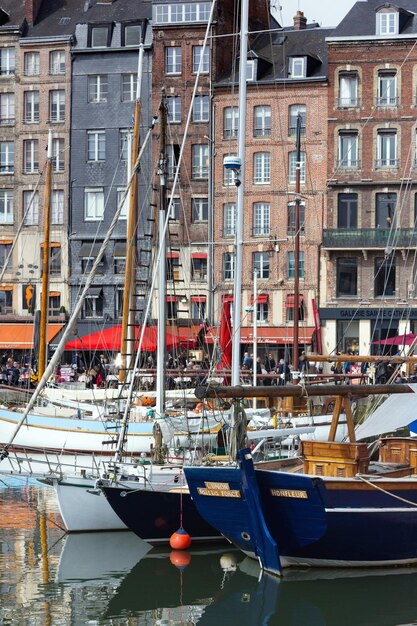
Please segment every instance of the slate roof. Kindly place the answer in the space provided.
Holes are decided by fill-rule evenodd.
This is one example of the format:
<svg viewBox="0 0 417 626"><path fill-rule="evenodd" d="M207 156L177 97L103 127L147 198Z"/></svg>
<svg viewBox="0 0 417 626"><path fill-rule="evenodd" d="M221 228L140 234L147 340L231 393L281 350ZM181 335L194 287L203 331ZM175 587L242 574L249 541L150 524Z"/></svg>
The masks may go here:
<svg viewBox="0 0 417 626"><path fill-rule="evenodd" d="M368 36L376 36L376 10L386 4L390 4L394 7L410 12L410 17L405 16L403 28L400 27L400 35L403 34L409 35L417 33L417 4L416 0L395 0L392 2L386 3L382 0L359 0L351 9L339 24L332 32L331 37ZM380 35L384 38L391 38L394 36L388 36Z"/></svg>
<svg viewBox="0 0 417 626"><path fill-rule="evenodd" d="M25 14L24 5L23 0L19 1L20 0L0 0L0 8L7 13L9 17L8 21L3 24L0 28L20 28L24 24Z"/></svg>

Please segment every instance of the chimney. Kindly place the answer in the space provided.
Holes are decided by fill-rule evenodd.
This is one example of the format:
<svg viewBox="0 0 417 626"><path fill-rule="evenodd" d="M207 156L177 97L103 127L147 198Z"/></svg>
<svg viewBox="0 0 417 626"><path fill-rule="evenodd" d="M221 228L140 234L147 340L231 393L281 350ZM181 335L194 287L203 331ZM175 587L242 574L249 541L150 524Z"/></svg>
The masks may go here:
<svg viewBox="0 0 417 626"><path fill-rule="evenodd" d="M305 17L303 12L299 10L297 10L297 12L293 19L294 21L294 30L301 30L306 29L307 22L307 18Z"/></svg>
<svg viewBox="0 0 417 626"><path fill-rule="evenodd" d="M24 0L25 13L25 17L28 24L32 25L35 23L37 15L42 3L42 0Z"/></svg>

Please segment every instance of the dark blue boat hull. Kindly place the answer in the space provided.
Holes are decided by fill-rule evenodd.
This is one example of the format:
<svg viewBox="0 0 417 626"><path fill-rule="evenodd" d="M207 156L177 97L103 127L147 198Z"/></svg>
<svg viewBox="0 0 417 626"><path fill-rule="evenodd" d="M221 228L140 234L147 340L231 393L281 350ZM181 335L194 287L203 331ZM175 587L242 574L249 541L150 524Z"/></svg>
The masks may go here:
<svg viewBox="0 0 417 626"><path fill-rule="evenodd" d="M402 564L417 562L417 480L387 479L378 484L397 497L387 494L357 479L333 480L281 472L259 470L255 471L262 518L275 546L271 542L268 549L276 551L282 566L297 564L328 566L364 566ZM259 557L265 568L280 574L279 568L265 565L263 546L259 541L259 525L253 524L251 507L247 497L247 474L240 468L186 468L185 472L191 495L202 516L245 553ZM207 486L220 485L224 488L217 494L215 489L207 490ZM241 497L228 497L227 490L235 494Z"/></svg>

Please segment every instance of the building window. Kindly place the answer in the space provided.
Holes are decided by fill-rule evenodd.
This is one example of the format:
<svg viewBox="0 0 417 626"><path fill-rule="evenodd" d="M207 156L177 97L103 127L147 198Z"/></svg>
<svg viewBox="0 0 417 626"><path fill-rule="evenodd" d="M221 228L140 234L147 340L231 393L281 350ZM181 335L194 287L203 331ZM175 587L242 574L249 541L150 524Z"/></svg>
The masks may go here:
<svg viewBox="0 0 417 626"><path fill-rule="evenodd" d="M288 279L293 279L295 276L295 262L294 253L295 252L291 251L287 253L287 275ZM299 257L299 278L302 279L304 278L304 252L300 250Z"/></svg>
<svg viewBox="0 0 417 626"><path fill-rule="evenodd" d="M181 123L181 96L167 96L168 114L168 123Z"/></svg>
<svg viewBox="0 0 417 626"><path fill-rule="evenodd" d="M65 74L65 53L62 49L57 51L50 52L49 61L49 70L50 74L55 75L61 75Z"/></svg>
<svg viewBox="0 0 417 626"><path fill-rule="evenodd" d="M395 257L391 255L384 258L376 258L375 261L374 290L374 296L376 297L395 296L396 286L396 272Z"/></svg>
<svg viewBox="0 0 417 626"><path fill-rule="evenodd" d="M64 139L58 138L52 140L52 166L53 172L58 173L64 171Z"/></svg>
<svg viewBox="0 0 417 626"><path fill-rule="evenodd" d="M87 131L87 161L104 161L105 159L106 146L105 137L105 133L104 129L99 131Z"/></svg>
<svg viewBox="0 0 417 626"><path fill-rule="evenodd" d="M39 143L37 139L28 139L23 142L24 159L23 166L24 173L36 173L39 171L38 148Z"/></svg>
<svg viewBox="0 0 417 626"><path fill-rule="evenodd" d="M379 229L388 229L396 225L396 211L397 193L376 193L376 199L375 222L375 227Z"/></svg>
<svg viewBox="0 0 417 626"><path fill-rule="evenodd" d="M337 258L337 276L336 293L337 297L353 296L357 296L357 279L358 275L357 258Z"/></svg>
<svg viewBox="0 0 417 626"><path fill-rule="evenodd" d="M53 190L51 196L51 224L63 224L64 220L64 190Z"/></svg>
<svg viewBox="0 0 417 626"><path fill-rule="evenodd" d="M253 255L253 271L257 270L257 275L259 279L268 279L270 276L270 256L268 252L254 252Z"/></svg>
<svg viewBox="0 0 417 626"><path fill-rule="evenodd" d="M51 90L50 93L50 121L57 123L65 121L65 90Z"/></svg>
<svg viewBox="0 0 417 626"><path fill-rule="evenodd" d="M391 131L379 130L377 137L377 158L376 167L398 167L397 152L397 135L396 131Z"/></svg>
<svg viewBox="0 0 417 626"><path fill-rule="evenodd" d="M124 295L124 291L121 287L117 287L115 293L115 318L120 320L123 316Z"/></svg>
<svg viewBox="0 0 417 626"><path fill-rule="evenodd" d="M0 173L14 173L14 142L0 141Z"/></svg>
<svg viewBox="0 0 417 626"><path fill-rule="evenodd" d="M137 81L137 76L134 74L122 74L122 101L127 102L136 101Z"/></svg>
<svg viewBox="0 0 417 626"><path fill-rule="evenodd" d="M104 213L104 193L103 188L97 188L86 188L84 194L84 219L87 221L98 221L103 219Z"/></svg>
<svg viewBox="0 0 417 626"><path fill-rule="evenodd" d="M39 75L39 63L40 59L39 52L26 52L24 55L24 75L29 76Z"/></svg>
<svg viewBox="0 0 417 626"><path fill-rule="evenodd" d="M207 22L209 18L210 14L211 3L207 2L193 2L191 3L183 3L163 4L154 6L154 10L153 14L154 24L167 24L171 25L175 23L183 23L187 22L191 23L196 22Z"/></svg>
<svg viewBox="0 0 417 626"><path fill-rule="evenodd" d="M268 322L269 306L268 300L267 299L260 301L258 300L254 306L256 306L256 318L258 322L264 323Z"/></svg>
<svg viewBox="0 0 417 626"><path fill-rule="evenodd" d="M201 95L195 97L193 107L193 122L209 122L209 104L210 100L208 95Z"/></svg>
<svg viewBox="0 0 417 626"><path fill-rule="evenodd" d="M296 173L297 161L296 159L297 155L296 151L294 151L289 153L289 184L296 184ZM305 166L306 156L305 152L300 152L300 183L305 183Z"/></svg>
<svg viewBox="0 0 417 626"><path fill-rule="evenodd" d="M51 275L58 276L61 274L61 245L54 245L49 247L49 271ZM40 264L41 272L43 272L43 249L44 247L42 243L42 249L40 259Z"/></svg>
<svg viewBox="0 0 417 626"><path fill-rule="evenodd" d="M84 319L99 318L103 318L103 307L104 309L103 293L101 289L97 292L87 292L87 294L83 306L83 311L82 315Z"/></svg>
<svg viewBox="0 0 417 626"><path fill-rule="evenodd" d="M0 224L4 225L9 224L13 224L14 220L13 212L14 202L13 189L0 189Z"/></svg>
<svg viewBox="0 0 417 626"><path fill-rule="evenodd" d="M209 163L209 152L207 144L196 144L192 146L192 179L208 179Z"/></svg>
<svg viewBox="0 0 417 626"><path fill-rule="evenodd" d="M238 126L239 120L238 107L226 107L224 110L224 120L223 137L227 139L236 138L238 134Z"/></svg>
<svg viewBox="0 0 417 626"><path fill-rule="evenodd" d="M178 315L178 303L177 299L173 299L173 297L168 297L166 303L167 319L173 320L177 319Z"/></svg>
<svg viewBox="0 0 417 626"><path fill-rule="evenodd" d="M179 221L180 213L180 198L178 197L173 197L168 200L168 208L170 205L170 214L169 219L175 221Z"/></svg>
<svg viewBox="0 0 417 626"><path fill-rule="evenodd" d="M15 97L14 93L0 93L0 124L3 125L13 124L15 120Z"/></svg>
<svg viewBox="0 0 417 626"><path fill-rule="evenodd" d="M253 236L264 236L269 235L270 229L270 205L266 203L261 202L253 204Z"/></svg>
<svg viewBox="0 0 417 626"><path fill-rule="evenodd" d="M296 232L296 202L288 202L288 215L287 230L287 234L291 236L295 236ZM305 235L305 207L304 203L299 203L299 235Z"/></svg>
<svg viewBox="0 0 417 626"><path fill-rule="evenodd" d="M397 106L398 102L397 91L397 77L396 72L388 72L384 71L378 73L378 87L377 106L384 107Z"/></svg>
<svg viewBox="0 0 417 626"><path fill-rule="evenodd" d="M287 297L285 305L286 309L286 322L294 322L294 295L290 293ZM302 295L299 296L298 317L298 321L304 321L305 317L305 312L306 314L304 300Z"/></svg>
<svg viewBox="0 0 417 626"><path fill-rule="evenodd" d="M122 187L117 189L117 210L123 201L123 205L121 211L119 215L119 220L126 220L128 216L130 199L129 193L127 193L125 197L126 188ZM123 200L124 196L124 202Z"/></svg>
<svg viewBox="0 0 417 626"><path fill-rule="evenodd" d="M88 102L93 103L98 103L107 102L108 84L108 75L94 75L88 77Z"/></svg>
<svg viewBox="0 0 417 626"><path fill-rule="evenodd" d="M339 73L339 87L338 108L354 108L359 106L358 93L358 73Z"/></svg>
<svg viewBox="0 0 417 626"><path fill-rule="evenodd" d="M254 153L254 184L270 184L270 152Z"/></svg>
<svg viewBox="0 0 417 626"><path fill-rule="evenodd" d="M111 31L109 26L90 26L89 39L90 47L95 48L104 48L110 46Z"/></svg>
<svg viewBox="0 0 417 626"><path fill-rule="evenodd" d="M230 237L235 236L236 230L236 203L225 203L223 206L223 237Z"/></svg>
<svg viewBox="0 0 417 626"><path fill-rule="evenodd" d="M337 227L340 229L357 229L358 225L358 194L354 193L343 193L338 195L338 204Z"/></svg>
<svg viewBox="0 0 417 626"><path fill-rule="evenodd" d="M131 138L131 131L128 129L120 129L119 134L119 150L120 160L124 161L128 161L129 143L129 135Z"/></svg>
<svg viewBox="0 0 417 626"><path fill-rule="evenodd" d="M123 275L125 274L126 264L126 253L122 256L118 254L116 257L116 252L113 258L114 258L114 274L119 275Z"/></svg>
<svg viewBox="0 0 417 626"><path fill-rule="evenodd" d="M358 154L358 135L357 131L341 131L339 134L338 159L337 165L341 168L356 169L359 167Z"/></svg>
<svg viewBox="0 0 417 626"><path fill-rule="evenodd" d="M262 105L254 107L254 137L271 137L271 107L267 105Z"/></svg>
<svg viewBox="0 0 417 626"><path fill-rule="evenodd" d="M248 82L252 82L256 80L257 72L256 74L257 66L257 59L247 59L246 66L246 81Z"/></svg>
<svg viewBox="0 0 417 626"><path fill-rule="evenodd" d="M24 91L24 123L39 123L39 91Z"/></svg>
<svg viewBox="0 0 417 626"><path fill-rule="evenodd" d="M6 261L12 249L12 244L10 244L0 243L0 267L3 268L5 267ZM12 256L11 254L6 267L7 272L8 270L9 272L12 268ZM0 221L1 219L1 205L0 207ZM0 197L0 204L1 202L1 195Z"/></svg>
<svg viewBox="0 0 417 626"><path fill-rule="evenodd" d="M289 76L293 79L302 78L306 77L306 57L293 57L289 59Z"/></svg>
<svg viewBox="0 0 417 626"><path fill-rule="evenodd" d="M223 280L234 280L235 258L234 253L223 253L222 260L222 272Z"/></svg>
<svg viewBox="0 0 417 626"><path fill-rule="evenodd" d="M192 198L192 223L199 222L208 222L208 198Z"/></svg>
<svg viewBox="0 0 417 626"><path fill-rule="evenodd" d="M168 177L172 179L175 175L176 170L179 159L180 151L180 146L177 144L168 144L167 147L167 163Z"/></svg>
<svg viewBox="0 0 417 626"><path fill-rule="evenodd" d="M200 65L201 60L201 73L207 74L209 71L209 48L206 46L203 53L203 46L193 46L192 52L193 56L192 63L192 69L193 73L197 73L199 69Z"/></svg>
<svg viewBox="0 0 417 626"><path fill-rule="evenodd" d="M180 281L180 264L179 253L171 253L171 255L166 257L166 276L168 281Z"/></svg>
<svg viewBox="0 0 417 626"><path fill-rule="evenodd" d="M0 289L0 314L6 314L13 313L13 288L9 289L4 287Z"/></svg>
<svg viewBox="0 0 417 626"><path fill-rule="evenodd" d="M196 320L200 320L202 321L206 319L206 300L205 296L191 296L191 315L192 319Z"/></svg>
<svg viewBox="0 0 417 626"><path fill-rule="evenodd" d="M300 134L304 135L306 131L306 104L294 104L289 107L289 136L293 136L296 135L297 125L298 116L300 116L300 123L301 121L300 130Z"/></svg>
<svg viewBox="0 0 417 626"><path fill-rule="evenodd" d="M165 47L165 74L181 74L182 56L182 52L181 47Z"/></svg>
<svg viewBox="0 0 417 626"><path fill-rule="evenodd" d="M142 29L140 24L125 24L123 31L124 38L123 43L125 47L136 47L140 45L142 38Z"/></svg>
<svg viewBox="0 0 417 626"><path fill-rule="evenodd" d="M227 168L223 167L223 184L224 186L228 186L235 185L236 181L236 171L229 168ZM232 155L224 155L224 160L227 156L231 156L235 157L238 155L234 154L230 154Z"/></svg>
<svg viewBox="0 0 417 626"><path fill-rule="evenodd" d="M0 48L0 75L15 75L15 48L9 47Z"/></svg>
<svg viewBox="0 0 417 626"><path fill-rule="evenodd" d="M191 281L203 282L207 281L207 258L202 255L196 256L192 255L191 262Z"/></svg>
<svg viewBox="0 0 417 626"><path fill-rule="evenodd" d="M399 31L399 16L398 12L389 12L385 10L384 12L378 12L376 15L376 34L381 35L397 35Z"/></svg>
<svg viewBox="0 0 417 626"><path fill-rule="evenodd" d="M37 225L39 221L39 191L32 192L34 191L23 191L23 201L24 223L26 226Z"/></svg>
<svg viewBox="0 0 417 626"><path fill-rule="evenodd" d="M60 312L61 304L61 295L58 293L52 293L54 294L49 294L48 299L48 315L52 317L55 316L59 316L61 311Z"/></svg>

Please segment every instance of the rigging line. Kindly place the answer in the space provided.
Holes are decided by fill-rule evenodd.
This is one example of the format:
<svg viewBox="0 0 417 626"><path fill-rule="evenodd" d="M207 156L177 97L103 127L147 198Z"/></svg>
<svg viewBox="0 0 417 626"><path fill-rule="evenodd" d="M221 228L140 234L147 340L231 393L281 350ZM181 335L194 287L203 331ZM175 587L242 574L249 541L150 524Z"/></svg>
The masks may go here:
<svg viewBox="0 0 417 626"><path fill-rule="evenodd" d="M370 486L376 489L393 498L417 508L417 503L397 495L387 490L373 482L365 478L365 476L361 474L356 474L357 478Z"/></svg>

